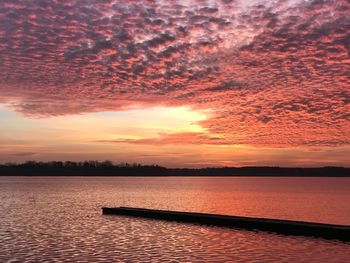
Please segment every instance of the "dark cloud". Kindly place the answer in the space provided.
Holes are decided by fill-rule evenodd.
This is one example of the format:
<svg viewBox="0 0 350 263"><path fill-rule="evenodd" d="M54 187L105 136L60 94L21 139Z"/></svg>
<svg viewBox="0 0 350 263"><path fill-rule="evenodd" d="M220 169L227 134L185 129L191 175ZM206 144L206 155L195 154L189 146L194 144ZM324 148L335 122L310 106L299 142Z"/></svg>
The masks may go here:
<svg viewBox="0 0 350 263"><path fill-rule="evenodd" d="M97 142L110 143L125 143L138 144L154 145L189 144L208 144L223 145L227 142L220 137L210 136L206 134L193 132L182 132L184 133L166 134L161 134L159 138L137 139L132 139L110 140L103 140Z"/></svg>
<svg viewBox="0 0 350 263"><path fill-rule="evenodd" d="M234 90L239 90L247 87L247 84L245 83L239 82L232 80L228 82L226 82L220 83L220 85L205 89L204 91L214 92L218 92Z"/></svg>
<svg viewBox="0 0 350 263"><path fill-rule="evenodd" d="M12 154L14 156L20 157L33 156L39 154L36 152L20 152Z"/></svg>

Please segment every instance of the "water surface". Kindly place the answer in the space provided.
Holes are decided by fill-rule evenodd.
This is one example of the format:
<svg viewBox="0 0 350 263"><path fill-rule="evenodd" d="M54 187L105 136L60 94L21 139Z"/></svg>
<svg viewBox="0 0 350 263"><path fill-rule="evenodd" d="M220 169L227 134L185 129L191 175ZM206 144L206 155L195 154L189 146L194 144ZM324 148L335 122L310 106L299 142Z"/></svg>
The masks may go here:
<svg viewBox="0 0 350 263"><path fill-rule="evenodd" d="M305 178L185 177L137 177L0 177L0 245L0 262L36 262L40 261L91 262L105 261L154 262L271 262L350 262L350 244L338 241L332 241L307 237L284 236L271 233L240 230L137 218L101 215L101 206L127 206L248 216L299 220L350 225L350 178Z"/></svg>

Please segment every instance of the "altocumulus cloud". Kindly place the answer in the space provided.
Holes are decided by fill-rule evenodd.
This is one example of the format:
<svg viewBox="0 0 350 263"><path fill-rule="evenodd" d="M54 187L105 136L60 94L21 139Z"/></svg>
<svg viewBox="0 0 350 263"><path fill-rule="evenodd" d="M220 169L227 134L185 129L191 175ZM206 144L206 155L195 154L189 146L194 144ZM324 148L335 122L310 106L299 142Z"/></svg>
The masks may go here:
<svg viewBox="0 0 350 263"><path fill-rule="evenodd" d="M299 146L341 146L350 144L350 61L349 57L350 3L346 0L317 0L313 1L291 0L268 1L214 0L173 1L167 0L142 1L100 0L2 0L0 6L0 101L28 116L37 117L126 109L135 105L146 107L153 105L174 106L189 105L196 109L211 109L213 114L200 124L207 129L208 134L178 134L182 139L198 143L217 144L243 144L280 147ZM159 138L134 142L159 144L172 142L179 143L175 136L164 135Z"/></svg>

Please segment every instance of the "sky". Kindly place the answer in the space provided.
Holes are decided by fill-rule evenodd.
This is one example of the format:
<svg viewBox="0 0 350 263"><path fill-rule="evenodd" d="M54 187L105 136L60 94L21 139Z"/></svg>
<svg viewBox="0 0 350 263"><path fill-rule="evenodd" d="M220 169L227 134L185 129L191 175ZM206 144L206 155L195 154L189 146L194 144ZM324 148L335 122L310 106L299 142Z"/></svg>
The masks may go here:
<svg viewBox="0 0 350 263"><path fill-rule="evenodd" d="M243 166L259 165L312 167L317 166L350 166L350 1L344 0L95 0L0 0L0 162L10 162L64 160L110 160L117 162L156 164L171 167Z"/></svg>

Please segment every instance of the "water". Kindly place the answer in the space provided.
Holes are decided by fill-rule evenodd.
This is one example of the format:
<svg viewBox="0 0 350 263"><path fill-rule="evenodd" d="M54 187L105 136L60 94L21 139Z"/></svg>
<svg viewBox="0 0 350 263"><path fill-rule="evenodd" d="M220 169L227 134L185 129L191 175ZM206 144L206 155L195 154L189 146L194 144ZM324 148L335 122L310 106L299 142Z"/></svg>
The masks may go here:
<svg viewBox="0 0 350 263"><path fill-rule="evenodd" d="M0 262L121 262L322 262L350 262L350 244L333 240L332 241L307 237L284 236L265 232L240 230L137 218L101 215L101 206L128 206L249 216L300 220L350 225L350 178L253 178L235 177L231 178L191 177L170 178L86 177L0 177Z"/></svg>

